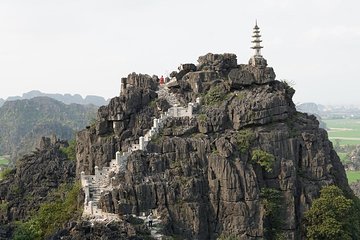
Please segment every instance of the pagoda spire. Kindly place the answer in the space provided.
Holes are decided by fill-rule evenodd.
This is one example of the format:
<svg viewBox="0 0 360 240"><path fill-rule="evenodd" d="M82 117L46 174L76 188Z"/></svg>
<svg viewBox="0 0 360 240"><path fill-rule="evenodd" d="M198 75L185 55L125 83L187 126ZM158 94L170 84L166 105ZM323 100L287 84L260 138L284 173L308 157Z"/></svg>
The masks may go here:
<svg viewBox="0 0 360 240"><path fill-rule="evenodd" d="M259 38L261 37L260 33L260 29L257 24L257 19L255 25L253 29L253 33L252 38L253 38L252 42L255 45L250 48L255 49L255 53L254 57L262 57L261 52L261 48L263 48L264 47L259 44L263 41Z"/></svg>
<svg viewBox="0 0 360 240"><path fill-rule="evenodd" d="M264 47L260 45L262 41L261 39L260 30L256 19L255 25L253 29L253 32L252 36L253 40L251 41L254 45L251 48L255 50L255 54L253 55L249 61L249 64L260 68L265 68L267 65L267 61L263 57L261 54L261 49Z"/></svg>

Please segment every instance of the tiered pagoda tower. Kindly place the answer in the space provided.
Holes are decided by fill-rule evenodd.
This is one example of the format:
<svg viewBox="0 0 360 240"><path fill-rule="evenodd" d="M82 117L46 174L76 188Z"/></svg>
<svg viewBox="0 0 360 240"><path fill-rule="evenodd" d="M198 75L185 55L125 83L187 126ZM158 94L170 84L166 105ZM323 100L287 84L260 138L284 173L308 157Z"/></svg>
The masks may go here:
<svg viewBox="0 0 360 240"><path fill-rule="evenodd" d="M253 38L252 43L254 43L254 46L250 47L255 50L255 53L249 61L249 64L262 68L267 66L267 61L263 57L261 54L261 49L264 47L260 45L262 41L260 38L261 38L260 31L260 29L257 24L257 20L253 29L253 33L252 38Z"/></svg>

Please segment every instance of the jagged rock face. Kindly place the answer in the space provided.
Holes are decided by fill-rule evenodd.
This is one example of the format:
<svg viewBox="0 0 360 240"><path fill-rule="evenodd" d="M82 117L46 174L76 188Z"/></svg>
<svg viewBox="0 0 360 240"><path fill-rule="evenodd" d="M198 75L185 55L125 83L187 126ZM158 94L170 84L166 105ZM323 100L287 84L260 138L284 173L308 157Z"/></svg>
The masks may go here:
<svg viewBox="0 0 360 240"><path fill-rule="evenodd" d="M170 88L183 104L201 97L203 103L196 111L196 118L179 118L167 119L160 134L148 144L146 152L136 151L129 157L126 172L117 174L112 184L116 187L110 192L104 193L100 202L101 208L106 211L123 214L146 212L155 208L160 215L166 232L179 234L189 239L215 239L220 236L236 236L240 239L266 239L270 220L267 213L266 199L262 193L267 189L274 189L280 194L281 210L277 213L281 218L281 225L278 229L286 239L297 239L303 236L302 220L313 199L317 197L322 186L335 184L350 193L343 167L327 137L326 131L318 128L318 122L314 117L296 112L295 107L291 99L294 93L293 89L284 83L275 80L275 75L272 68L258 68L248 65L237 65L236 56L231 54L219 55L209 54L200 58L196 71L192 68ZM156 106L145 105L139 100L139 107L131 113L113 111L119 114L131 116L137 124L129 124L129 121L120 119L117 123L125 129L119 135L109 128L106 139L93 127L78 134L78 173L82 170L92 172L95 165L106 166L117 150L123 150L142 133L150 127L148 123L161 112ZM269 172L254 158L254 151L259 149L274 156L274 162ZM118 104L123 105L131 95L127 91ZM102 118L109 126L113 126L112 119Z"/></svg>
<svg viewBox="0 0 360 240"><path fill-rule="evenodd" d="M135 73L129 75L126 81L127 85L120 97L113 98L107 106L100 107L98 111L98 119L94 126L79 132L77 136L78 149L77 154L77 174L84 170L87 174L94 173L94 166L102 167L107 165L115 155L116 151L126 151L128 146L135 141L151 128L153 116L160 117L160 109L168 109L168 104L156 99L157 95L155 91L157 87L157 78Z"/></svg>
<svg viewBox="0 0 360 240"><path fill-rule="evenodd" d="M66 160L64 154L58 149L63 146L67 146L66 142L59 141L47 138L42 138L39 144L39 148L31 154L25 156L17 162L16 169L12 170L8 177L0 182L0 202L3 206L0 210L0 239L7 239L11 234L12 223L15 221L26 220L32 211L37 211L41 203L48 200L48 195L52 190L56 189L62 184L73 183L75 179L75 161Z"/></svg>
<svg viewBox="0 0 360 240"><path fill-rule="evenodd" d="M207 54L199 57L198 62L198 67L197 67L199 71L210 71L208 70L220 72L225 72L229 71L229 70L237 67L237 58L235 54L225 53L227 54L215 54L209 53Z"/></svg>

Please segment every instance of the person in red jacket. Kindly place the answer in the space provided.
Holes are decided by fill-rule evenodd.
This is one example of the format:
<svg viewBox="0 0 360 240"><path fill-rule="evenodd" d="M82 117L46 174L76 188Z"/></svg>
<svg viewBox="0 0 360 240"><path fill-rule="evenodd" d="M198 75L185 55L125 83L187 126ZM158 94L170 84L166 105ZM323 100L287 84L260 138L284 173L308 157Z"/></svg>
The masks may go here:
<svg viewBox="0 0 360 240"><path fill-rule="evenodd" d="M161 75L159 83L162 84L164 84L164 77L162 76Z"/></svg>

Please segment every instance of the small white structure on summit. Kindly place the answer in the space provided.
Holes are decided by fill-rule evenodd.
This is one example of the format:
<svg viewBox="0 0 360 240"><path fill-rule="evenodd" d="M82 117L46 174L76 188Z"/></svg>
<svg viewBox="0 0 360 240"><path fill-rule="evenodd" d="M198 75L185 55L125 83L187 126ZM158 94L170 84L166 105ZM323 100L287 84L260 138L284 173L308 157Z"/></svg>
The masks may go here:
<svg viewBox="0 0 360 240"><path fill-rule="evenodd" d="M261 37L259 28L256 20L255 28L254 26L253 36L251 36L255 39L251 42L256 44L250 48L255 49L255 53L254 57L261 58L262 58L261 51L262 48L264 47L259 44L263 41L259 38Z"/></svg>
<svg viewBox="0 0 360 240"><path fill-rule="evenodd" d="M254 66L265 67L267 66L267 62L263 57L261 54L261 49L264 47L259 44L262 42L260 32L260 28L258 27L257 20L253 29L253 33L252 38L254 39L250 42L254 43L254 46L250 47L255 50L255 54L253 55L249 61L249 65L250 64Z"/></svg>

